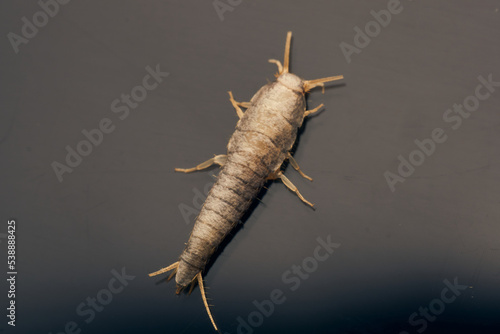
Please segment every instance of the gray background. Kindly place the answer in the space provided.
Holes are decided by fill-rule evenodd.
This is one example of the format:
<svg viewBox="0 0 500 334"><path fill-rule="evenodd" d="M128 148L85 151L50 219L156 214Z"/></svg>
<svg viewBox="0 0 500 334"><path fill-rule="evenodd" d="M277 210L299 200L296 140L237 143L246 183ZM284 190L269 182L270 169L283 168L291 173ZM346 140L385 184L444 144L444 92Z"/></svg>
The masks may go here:
<svg viewBox="0 0 500 334"><path fill-rule="evenodd" d="M30 20L40 8L36 2L1 1L0 8L1 53L0 176L0 232L6 233L6 219L18 219L17 327L11 328L2 314L0 333L60 333L68 322L75 321L83 333L196 333L212 331L197 287L191 295L174 296L175 284L146 274L176 261L189 235L194 217L186 223L178 206L193 206L194 193L213 181L218 168L189 175L174 173L173 167L190 167L223 152L238 119L225 92L232 90L239 101L249 100L259 87L275 77L276 65L266 63L269 58L282 59L286 31L293 30L292 71L307 80L343 73L346 84L312 92L307 103L312 107L325 102L324 111L306 122L294 155L304 171L315 179L311 184L288 166L286 174L318 209L312 210L278 182L271 184L243 226L223 249L205 277L216 320L223 332L237 333L238 317L246 318L256 309L252 302L266 300L273 289L282 289L287 299L253 332L376 333L415 333L423 327L409 324L410 315L440 297L446 279L470 286L424 329L426 333L496 333L499 328L500 278L499 197L500 92L498 88L456 131L443 121L443 112L473 93L480 75L499 81L500 1L402 1L403 10L348 64L338 44L353 43L356 26L363 28L373 18L369 11L387 9L387 1L243 1L225 13L221 21L211 1L70 1L16 54L6 36L10 31L20 35L24 15ZM449 138L392 193L382 173L397 171L399 154L407 157L416 147L414 140L428 138L435 127L444 129ZM111 119L116 128L60 183L51 166L52 161L64 162L67 144L74 148L84 138L81 131L96 128L103 117ZM123 121L110 108L111 102L141 83L148 66L157 66L171 74ZM318 236L342 245L293 292L282 280L282 274L314 253ZM136 277L89 323L75 311L78 305L107 287L114 269ZM6 283L1 281L2 308L6 307ZM0 247L5 255L5 234Z"/></svg>

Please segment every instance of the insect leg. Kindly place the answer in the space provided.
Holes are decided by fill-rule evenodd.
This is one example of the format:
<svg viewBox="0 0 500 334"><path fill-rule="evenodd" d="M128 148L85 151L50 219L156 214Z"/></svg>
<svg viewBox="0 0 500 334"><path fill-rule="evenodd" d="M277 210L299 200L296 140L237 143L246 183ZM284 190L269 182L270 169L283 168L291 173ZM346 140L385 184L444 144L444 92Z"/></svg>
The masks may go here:
<svg viewBox="0 0 500 334"><path fill-rule="evenodd" d="M310 110L306 110L304 114L304 118L316 112L325 105L323 104L321 104L315 108Z"/></svg>
<svg viewBox="0 0 500 334"><path fill-rule="evenodd" d="M304 198L300 193L297 188L281 171L278 171L273 173L267 178L270 179L277 179L277 178L281 179L285 186L292 191L296 193L299 198L305 203L309 205L314 208L314 204L311 203Z"/></svg>
<svg viewBox="0 0 500 334"><path fill-rule="evenodd" d="M221 166L223 166L227 160L227 155L218 155L200 164L195 167L187 169L177 168L175 168L175 171L180 172L188 173L196 171L202 170L209 167L215 163Z"/></svg>
<svg viewBox="0 0 500 334"><path fill-rule="evenodd" d="M273 63L277 65L278 67L279 74L281 74L283 71L283 67L280 61L275 59L269 59L268 61L269 63Z"/></svg>
<svg viewBox="0 0 500 334"><path fill-rule="evenodd" d="M287 158L294 169L299 172L300 175L309 180L312 181L313 179L302 172L297 162L290 153L289 151L287 154Z"/></svg>
<svg viewBox="0 0 500 334"><path fill-rule="evenodd" d="M235 109L236 109L237 114L240 119L243 117L244 113L241 109L240 106L245 108L249 108L251 105L251 103L249 102L239 102L235 101L233 95L231 91L229 91L230 101Z"/></svg>

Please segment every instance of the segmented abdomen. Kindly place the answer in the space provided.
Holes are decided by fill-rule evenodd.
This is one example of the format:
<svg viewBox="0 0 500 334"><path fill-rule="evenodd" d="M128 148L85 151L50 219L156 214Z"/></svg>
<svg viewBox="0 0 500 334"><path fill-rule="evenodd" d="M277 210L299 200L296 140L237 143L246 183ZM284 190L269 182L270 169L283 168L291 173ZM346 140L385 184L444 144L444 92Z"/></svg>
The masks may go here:
<svg viewBox="0 0 500 334"><path fill-rule="evenodd" d="M249 164L248 159L253 158L246 153L234 153L228 156L228 160L219 175L218 179L210 191L197 219L186 247L181 256L176 278L177 283L184 286L190 283L193 278L199 271L203 270L210 257L225 237L234 227L244 214L260 190L268 173L266 167L262 164Z"/></svg>
<svg viewBox="0 0 500 334"><path fill-rule="evenodd" d="M267 177L281 165L296 138L297 129L303 119L295 119L285 112L290 110L290 105L283 105L269 109L265 107L274 103L263 103L263 106L255 105L248 109L240 121L228 144L228 158L208 196L198 216L186 247L181 255L176 277L177 284L185 286L191 282L198 272L203 270L210 257L225 237L230 232L245 213L266 181ZM295 108L304 108L304 98L291 92L290 98L286 101L293 103ZM274 83L269 85L269 90L276 90L282 94L289 93L281 85ZM258 102L265 100L267 94L263 94Z"/></svg>

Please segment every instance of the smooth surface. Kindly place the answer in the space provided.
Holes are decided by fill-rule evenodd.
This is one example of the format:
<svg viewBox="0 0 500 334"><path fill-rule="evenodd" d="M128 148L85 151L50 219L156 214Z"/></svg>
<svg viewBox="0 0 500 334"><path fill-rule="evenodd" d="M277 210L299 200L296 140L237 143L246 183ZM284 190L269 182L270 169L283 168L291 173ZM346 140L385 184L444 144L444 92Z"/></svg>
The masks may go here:
<svg viewBox="0 0 500 334"><path fill-rule="evenodd" d="M198 207L218 168L188 175L174 172L174 167L189 168L223 152L238 119L226 91L232 90L237 101L247 101L277 70L268 58L283 59L286 31L293 31L291 71L306 79L343 74L345 84L310 93L308 107L326 104L323 112L305 122L294 156L305 173L315 179L311 184L288 165L286 175L318 209L312 210L278 182L271 183L254 210L214 262L205 278L216 321L223 333L460 333L498 333L500 313L500 194L500 86L455 130L442 118L446 111L475 93L479 75L500 82L500 3L496 1L401 1L402 10L348 63L339 45L343 42L354 45L355 29L375 20L370 12L387 9L388 1L243 1L219 17L211 1L72 1L60 8L27 44L21 44L17 55L7 37L8 32L20 34L24 16L31 20L41 7L35 2L1 1L0 10L1 49L0 132L0 247L6 255L6 219L16 218L18 226L17 327L11 329L2 313L0 332L19 333L207 333L213 331L197 287L191 296L174 296L175 285L146 274L176 261L189 235ZM391 193L383 172L397 173L399 154L406 159L417 147L414 141L429 138L435 128L442 128L447 139ZM107 117L115 128L60 183L51 165L54 161L65 163L67 145L74 149L85 137L81 131L94 129ZM110 104L142 83L148 67L158 65L168 76L125 116L124 108L114 113ZM440 302L446 281L455 280L466 287L449 303ZM328 258L322 250L316 252L324 261L312 261L319 238L328 239L339 245ZM267 316L258 316L256 304L272 297L280 301ZM422 307L440 312L427 320L417 313L413 325L408 319ZM305 264L311 273L298 274L291 272L292 266ZM123 269L132 279L121 282L112 278ZM7 284L0 284L1 302L5 311ZM237 330L242 318L251 328ZM444 291L445 298L451 300L454 294ZM98 306L88 306L94 297Z"/></svg>

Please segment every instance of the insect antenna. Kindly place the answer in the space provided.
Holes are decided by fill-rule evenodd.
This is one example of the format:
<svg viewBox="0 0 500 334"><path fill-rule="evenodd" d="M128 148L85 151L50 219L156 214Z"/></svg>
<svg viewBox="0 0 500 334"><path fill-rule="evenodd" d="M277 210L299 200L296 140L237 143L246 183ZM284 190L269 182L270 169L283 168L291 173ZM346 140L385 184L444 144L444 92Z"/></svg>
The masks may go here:
<svg viewBox="0 0 500 334"><path fill-rule="evenodd" d="M319 86L323 87L323 94L324 92L324 83L334 81L340 80L344 78L343 75L337 75L339 76L334 76L317 79L311 80L305 80L304 83L304 91L307 92L314 88Z"/></svg>
<svg viewBox="0 0 500 334"><path fill-rule="evenodd" d="M289 31L287 32L286 47L285 45L284 61L283 72L281 73L288 73L289 71L289 61L290 49L292 33L293 32Z"/></svg>
<svg viewBox="0 0 500 334"><path fill-rule="evenodd" d="M276 76L274 77L279 77L281 74L290 72L289 71L289 61L290 49L292 33L291 31L287 32L287 36L285 49L284 58L284 67L279 60L273 59L269 59L268 61L277 65L278 69L278 73L274 75Z"/></svg>

